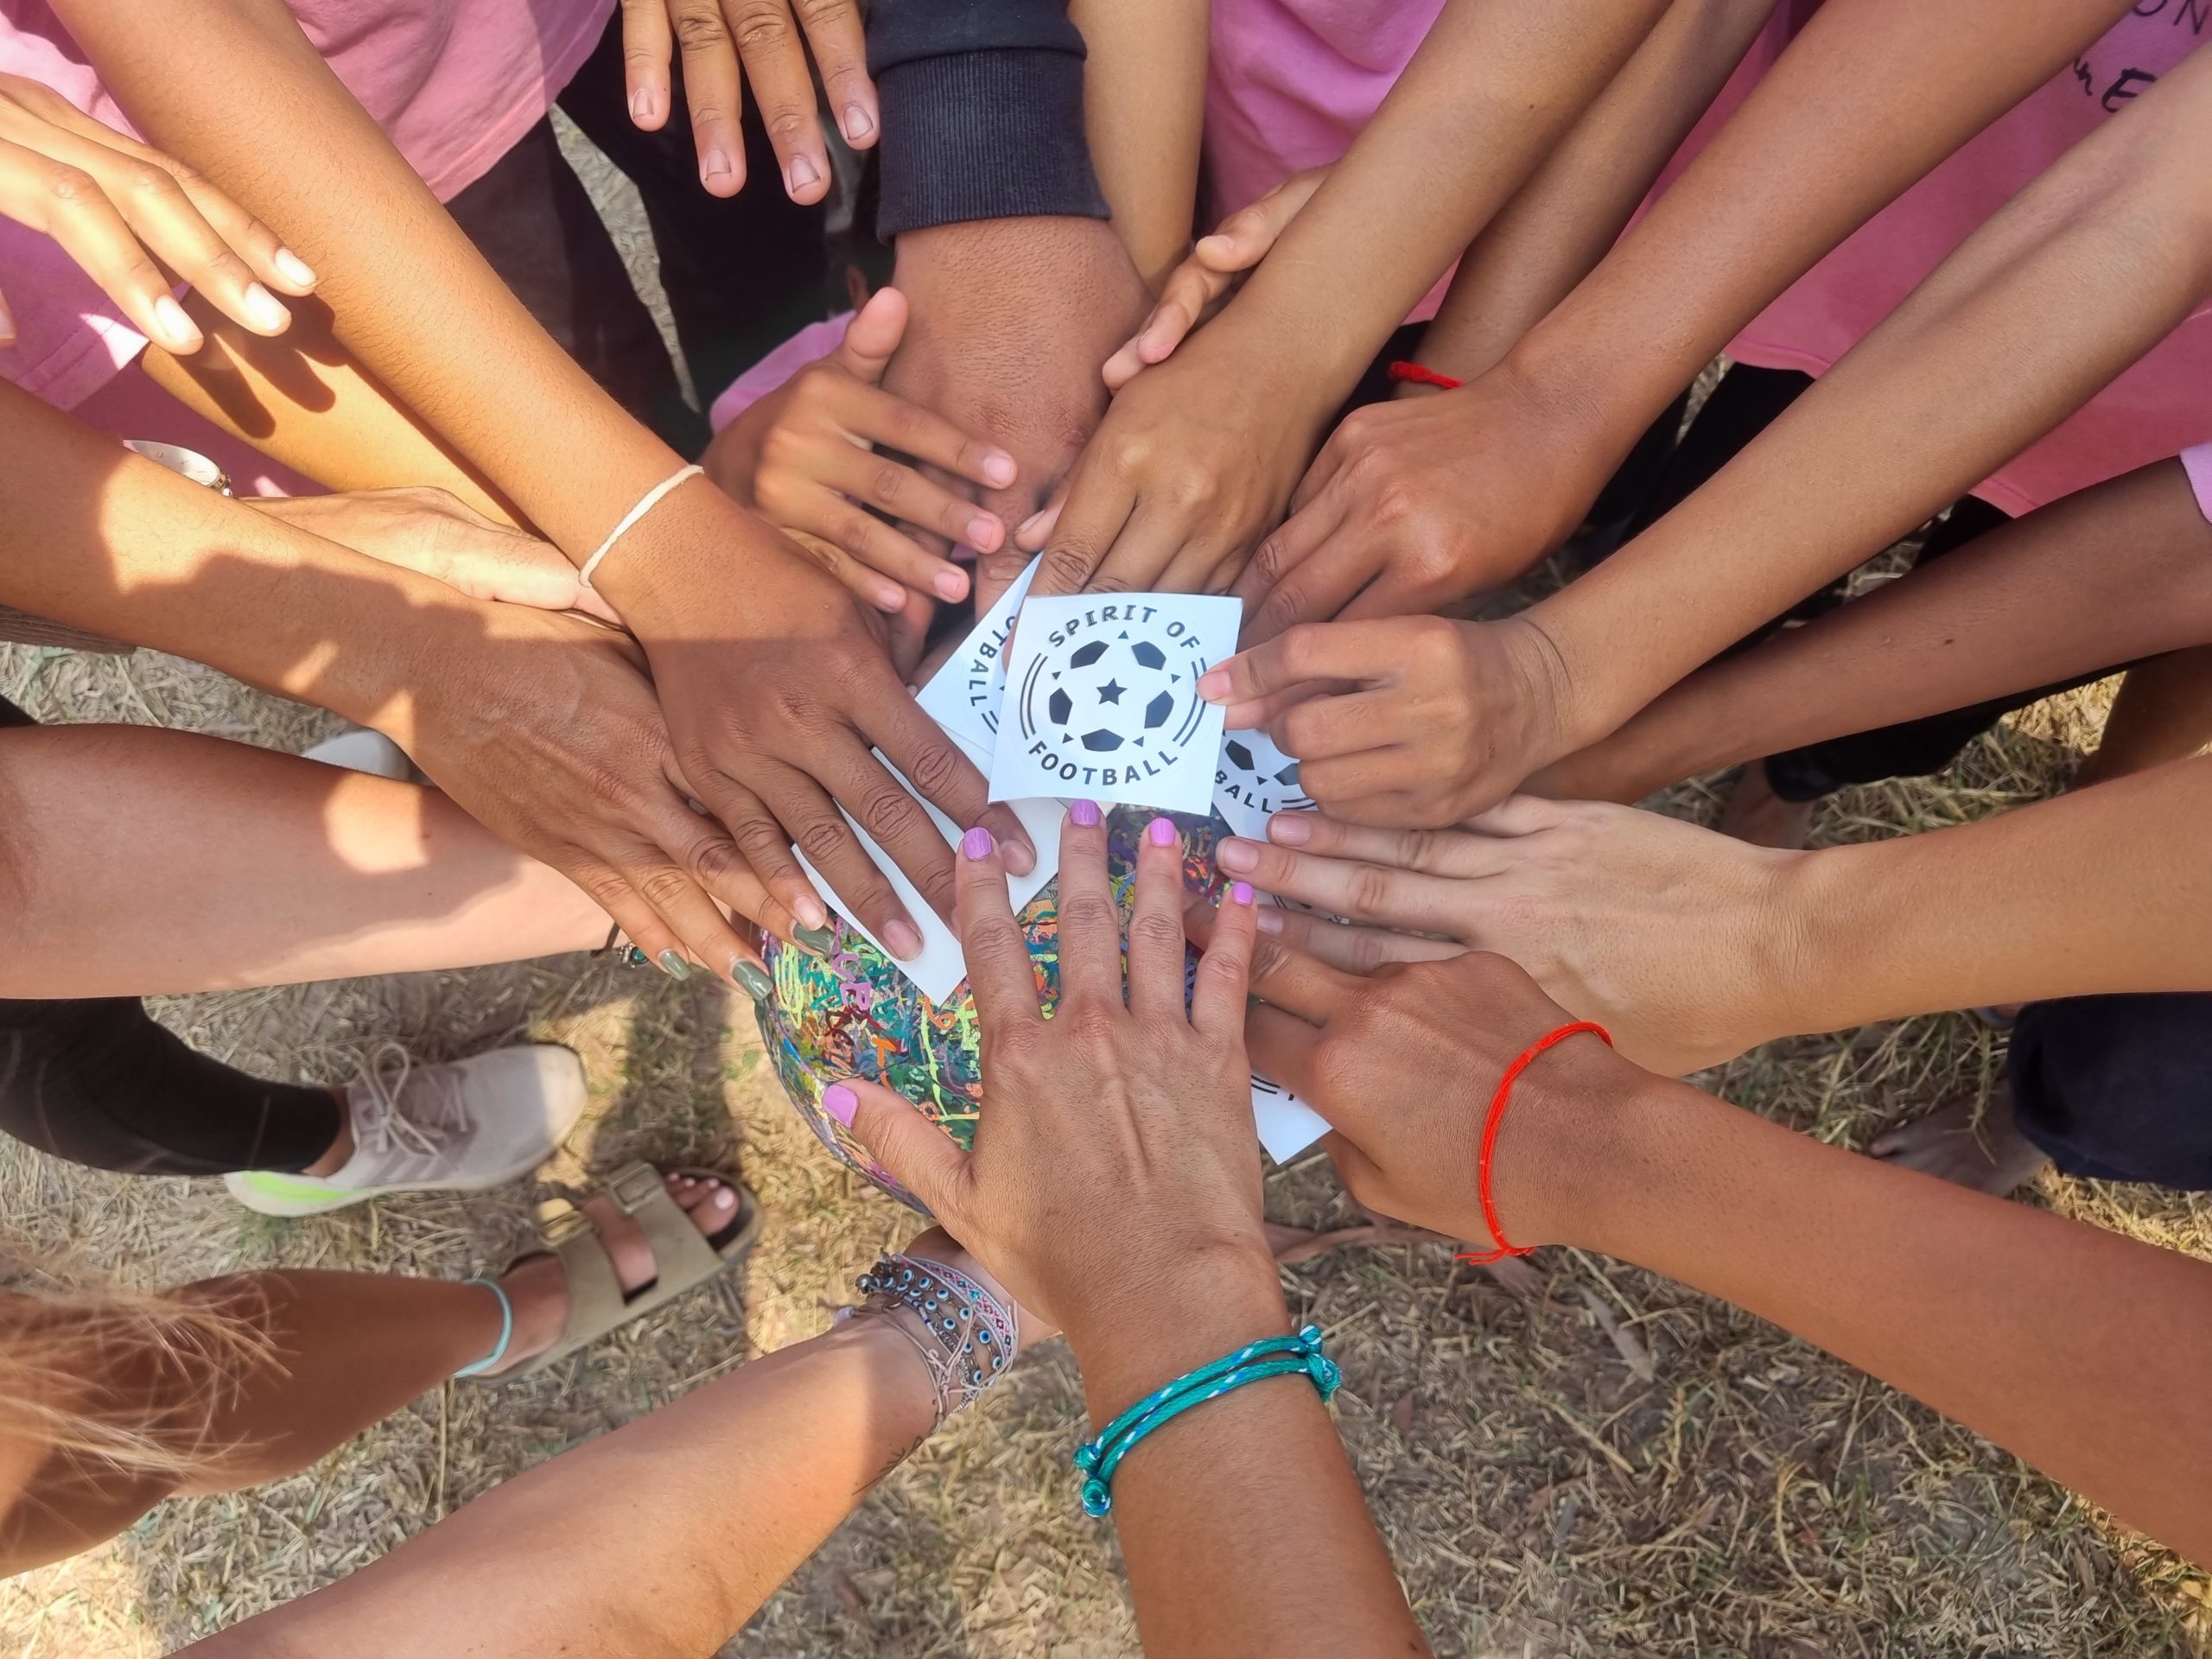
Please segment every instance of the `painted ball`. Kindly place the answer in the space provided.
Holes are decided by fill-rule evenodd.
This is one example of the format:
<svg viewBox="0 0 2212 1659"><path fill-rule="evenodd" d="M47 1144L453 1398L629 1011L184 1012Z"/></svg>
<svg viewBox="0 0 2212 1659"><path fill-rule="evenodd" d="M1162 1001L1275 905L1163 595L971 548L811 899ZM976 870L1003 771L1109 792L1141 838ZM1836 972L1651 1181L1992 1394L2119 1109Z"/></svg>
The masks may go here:
<svg viewBox="0 0 2212 1659"><path fill-rule="evenodd" d="M821 1105L823 1090L844 1077L860 1077L880 1083L907 1097L964 1148L972 1144L982 1091L976 1006L964 982L944 1002L932 1002L884 955L840 919L831 950L821 957L771 938L763 952L775 989L757 1012L764 1045L792 1103L819 1140L835 1156L894 1198L923 1209ZM1020 914L1042 1004L1049 1012L1058 995L1057 881L1046 885ZM1217 842L1232 833L1221 818L1169 814L1183 833L1185 886L1187 893L1217 898L1224 884L1213 861ZM1157 813L1144 808L1116 807L1108 814L1109 869L1117 899L1126 906L1141 833Z"/></svg>

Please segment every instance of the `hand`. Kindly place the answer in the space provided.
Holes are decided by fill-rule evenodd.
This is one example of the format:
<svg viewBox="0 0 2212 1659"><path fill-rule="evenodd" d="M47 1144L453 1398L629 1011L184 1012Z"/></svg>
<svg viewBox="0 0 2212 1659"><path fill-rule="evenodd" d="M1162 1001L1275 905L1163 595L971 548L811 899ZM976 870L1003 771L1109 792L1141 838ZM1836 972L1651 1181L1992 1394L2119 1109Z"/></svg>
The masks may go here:
<svg viewBox="0 0 2212 1659"><path fill-rule="evenodd" d="M1101 365L1142 316L1152 296L1108 222L1052 216L968 221L906 232L898 237L895 284L909 299L913 319L884 379L886 388L1011 451L1020 469L1013 486L984 491L982 504L1004 524L1020 525L1043 509L1100 422L1108 401ZM979 611L994 603L1027 564L1028 553L1005 545L976 561L976 597Z"/></svg>
<svg viewBox="0 0 2212 1659"><path fill-rule="evenodd" d="M1289 518L1261 544L1234 588L1248 603L1247 643L1262 643L1300 623L1432 613L1471 594L1505 586L1517 579L1575 531L1606 479L1583 459L1594 452L1569 410L1523 391L1521 378L1502 367L1456 391L1409 396L1356 410L1332 434L1296 490Z"/></svg>
<svg viewBox="0 0 2212 1659"><path fill-rule="evenodd" d="M1036 594L1154 590L1217 593L1230 591L1259 538L1280 518L1327 413L1303 408L1313 395L1277 341L1252 338L1259 325L1240 329L1234 310L1189 342L1169 361L1139 376L1122 389L1077 465L1031 591Z"/></svg>
<svg viewBox="0 0 2212 1659"><path fill-rule="evenodd" d="M1203 321L1211 319L1267 254L1325 178L1330 169L1325 165L1290 175L1252 203L1225 218L1211 234L1197 239L1190 256L1166 277L1157 302L1137 334L1108 359L1103 371L1106 385L1116 392L1144 368L1165 361L1185 338Z"/></svg>
<svg viewBox="0 0 2212 1659"><path fill-rule="evenodd" d="M686 93L704 188L714 196L734 197L746 182L745 145L737 128L747 79L793 201L811 205L828 194L831 173L807 59L810 46L845 141L855 149L872 147L880 130L876 94L867 73L862 26L853 0L621 0L626 76L632 123L642 130L659 130L671 113L671 54L680 42Z"/></svg>
<svg viewBox="0 0 2212 1659"><path fill-rule="evenodd" d="M1001 865L987 836L970 836L959 864L959 921L979 1022L984 1093L972 1150L966 1153L898 1094L855 1079L826 1099L880 1163L926 1205L1024 1303L1067 1331L1078 1353L1175 1319L1179 1308L1232 1301L1249 1306L1255 1323L1282 1325L1283 1307L1262 1217L1262 1188L1243 1037L1245 976L1255 926L1249 887L1226 903L1185 1012L1181 848L1170 823L1164 842L1149 830L1141 844L1128 931L1125 1004L1119 913L1106 871L1106 831L1094 808L1064 821L1059 874L1059 1001L1050 1020L1040 1011L1030 956L1010 910Z"/></svg>
<svg viewBox="0 0 2212 1659"><path fill-rule="evenodd" d="M1306 954L1361 974L1390 961L1433 960L1468 949L1509 957L1574 1015L1605 1025L1624 1055L1653 1071L1673 1077L1719 1064L1774 1038L1806 1027L1782 1003L1783 994L1807 982L1807 926L1800 918L1798 872L1809 855L1758 848L1664 816L1622 806L1515 797L1456 830L1399 831L1358 828L1308 813L1280 813L1268 823L1268 842L1228 840L1218 848L1219 866L1261 889L1313 905L1343 922L1269 906L1260 912L1261 927Z"/></svg>
<svg viewBox="0 0 2212 1659"><path fill-rule="evenodd" d="M831 574L861 599L894 615L906 607L910 589L957 601L969 592L968 574L866 511L863 505L882 510L931 535L991 553L1006 543L1005 524L911 467L874 451L880 444L982 486L1010 487L1017 474L1012 454L966 435L945 418L880 388L884 373L906 329L906 296L888 287L875 293L855 316L837 351L798 372L717 433L701 461L710 478L739 501L782 529L802 534Z"/></svg>
<svg viewBox="0 0 2212 1659"><path fill-rule="evenodd" d="M267 227L191 168L92 119L41 83L0 74L0 213L53 238L149 340L176 354L198 351L205 336L172 294L172 271L238 325L260 336L280 335L289 325L291 314L270 289L299 297L313 292L317 276ZM0 347L14 343L16 330L3 296L0 296Z"/></svg>
<svg viewBox="0 0 2212 1659"><path fill-rule="evenodd" d="M838 809L841 805L896 862L925 900L948 918L953 910L951 851L914 796L923 795L962 829L985 823L1009 841L1007 860L1018 871L1033 868L1033 851L1008 809L988 804L986 782L952 741L916 703L894 670L870 615L796 549L712 487L691 483L675 490L626 537L595 579L645 649L689 792L725 826L760 880L812 929L828 918L789 848L795 841L863 925L899 958L918 953L922 938L887 879L864 851Z"/></svg>
<svg viewBox="0 0 2212 1659"><path fill-rule="evenodd" d="M388 728L429 779L493 832L569 878L604 909L642 952L681 979L696 962L734 983L740 964L761 965L750 936L729 925L725 908L789 938L794 929L790 905L771 896L720 824L692 810L655 692L625 637L576 618L501 604L468 607L479 631L460 639L417 616L410 632L422 647L414 671L404 677L406 715Z"/></svg>
<svg viewBox="0 0 2212 1659"><path fill-rule="evenodd" d="M1487 1248L1507 1242L1522 1249L1587 1236L1581 1209L1600 1185L1608 1115L1650 1080L1593 1035L1571 1037L1547 1051L1520 1073L1496 1142L1491 1185L1503 1236L1495 1240L1481 1211L1479 1157L1489 1104L1504 1071L1525 1048L1574 1018L1504 957L1472 952L1443 961L1389 964L1363 979L1265 939L1255 951L1247 1033L1254 1065L1296 1092L1332 1126L1325 1143L1353 1197L1370 1210Z"/></svg>
<svg viewBox="0 0 2212 1659"><path fill-rule="evenodd" d="M1280 747L1300 760L1300 780L1307 794L1332 815L1357 823L1433 829L1463 819L1496 803L1567 746L1564 669L1541 627L1525 614L1494 622L1465 623L1430 617L1305 625L1240 653L1199 677L1200 696L1224 704L1230 729L1266 725Z"/></svg>
<svg viewBox="0 0 2212 1659"><path fill-rule="evenodd" d="M484 516L445 490L435 486L400 486L305 497L242 498L245 505L384 563L426 575L472 598L552 611L576 610L618 626L620 620L602 598L580 583L575 568L551 543Z"/></svg>

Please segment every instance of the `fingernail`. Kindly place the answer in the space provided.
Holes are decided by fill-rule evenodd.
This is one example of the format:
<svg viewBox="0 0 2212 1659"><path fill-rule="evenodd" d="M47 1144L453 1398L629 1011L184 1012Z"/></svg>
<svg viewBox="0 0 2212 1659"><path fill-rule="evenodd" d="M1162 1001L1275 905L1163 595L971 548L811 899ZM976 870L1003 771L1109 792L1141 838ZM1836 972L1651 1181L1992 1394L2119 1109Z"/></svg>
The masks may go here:
<svg viewBox="0 0 2212 1659"><path fill-rule="evenodd" d="M787 193L794 194L819 182L822 175L816 163L810 156L800 155L793 157L785 170Z"/></svg>
<svg viewBox="0 0 2212 1659"><path fill-rule="evenodd" d="M932 578L932 588L948 601L957 601L963 597L967 590L967 580L963 573L949 569L941 571Z"/></svg>
<svg viewBox="0 0 2212 1659"><path fill-rule="evenodd" d="M1098 804L1088 798L1078 798L1070 804L1068 810L1071 820L1077 826L1087 829L1096 827L1102 821L1102 814Z"/></svg>
<svg viewBox="0 0 2212 1659"><path fill-rule="evenodd" d="M1027 875L1035 868L1035 856L1033 849L1017 841L1010 840L1001 847L1001 853L1008 872L1016 876Z"/></svg>
<svg viewBox="0 0 2212 1659"><path fill-rule="evenodd" d="M1217 255L1225 255L1234 251L1235 245L1230 238L1221 233L1213 233L1199 238L1193 244L1193 251L1207 251Z"/></svg>
<svg viewBox="0 0 2212 1659"><path fill-rule="evenodd" d="M632 92L629 101L629 110L634 120L642 121L649 119L654 115L656 102L653 92L649 87L640 86Z"/></svg>
<svg viewBox="0 0 2212 1659"><path fill-rule="evenodd" d="M923 941L917 929L910 923L902 918L887 923L884 931L884 940L894 958L904 961L915 959L922 953Z"/></svg>
<svg viewBox="0 0 2212 1659"><path fill-rule="evenodd" d="M761 967L749 960L740 958L733 962L731 971L734 982L756 1004L764 1003L772 996L774 988L772 981Z"/></svg>
<svg viewBox="0 0 2212 1659"><path fill-rule="evenodd" d="M858 1101L855 1092L843 1084L835 1084L825 1089L822 1096L822 1103L827 1113L842 1126L850 1129L855 1119Z"/></svg>
<svg viewBox="0 0 2212 1659"><path fill-rule="evenodd" d="M817 896L809 893L794 900L792 906L794 915L802 928L826 933L831 923L825 906Z"/></svg>
<svg viewBox="0 0 2212 1659"><path fill-rule="evenodd" d="M895 585L887 584L876 590L875 601L879 608L889 613L897 614L904 610L906 600L906 590Z"/></svg>
<svg viewBox="0 0 2212 1659"><path fill-rule="evenodd" d="M174 297L163 296L156 301L153 308L154 316L166 343L176 346L196 347L203 340L200 331Z"/></svg>
<svg viewBox="0 0 2212 1659"><path fill-rule="evenodd" d="M1239 881L1233 885L1230 895L1232 902L1241 906L1250 906L1254 900L1254 890L1249 882Z"/></svg>
<svg viewBox="0 0 2212 1659"><path fill-rule="evenodd" d="M1270 817L1268 827L1268 838L1281 845L1303 845L1310 842L1313 833L1310 817L1303 814L1283 812Z"/></svg>
<svg viewBox="0 0 2212 1659"><path fill-rule="evenodd" d="M983 457L981 467L985 480L993 486L1002 486L1012 485L1018 474L1018 467L1013 456L1002 451L990 451Z"/></svg>
<svg viewBox="0 0 2212 1659"><path fill-rule="evenodd" d="M289 325L289 313L266 287L257 282L248 285L242 296L244 307L249 321L257 327L278 331Z"/></svg>
<svg viewBox="0 0 2212 1659"><path fill-rule="evenodd" d="M1285 928L1284 912L1279 908L1272 906L1265 909L1257 911L1255 914L1255 920L1258 931L1272 933L1281 933Z"/></svg>
<svg viewBox="0 0 2212 1659"><path fill-rule="evenodd" d="M1165 848L1176 844L1179 838L1177 828L1171 819L1165 817L1157 817L1148 823L1146 833L1147 838L1154 845Z"/></svg>
<svg viewBox="0 0 2212 1659"><path fill-rule="evenodd" d="M679 982L686 981L690 977L693 970L690 963L675 949L671 948L662 951L657 959L663 970L671 978Z"/></svg>
<svg viewBox="0 0 2212 1659"><path fill-rule="evenodd" d="M1040 508L1023 521L1017 530L1017 535L1027 535L1044 519L1050 508Z"/></svg>
<svg viewBox="0 0 2212 1659"><path fill-rule="evenodd" d="M963 837L962 850L968 859L977 861L988 858L995 849L995 841L988 828L978 825L967 830Z"/></svg>
<svg viewBox="0 0 2212 1659"><path fill-rule="evenodd" d="M1222 868L1233 872L1249 872L1256 868L1259 860L1257 849L1251 842L1237 838L1231 838L1220 842L1217 849L1217 861Z"/></svg>
<svg viewBox="0 0 2212 1659"><path fill-rule="evenodd" d="M288 248L280 247L272 257L272 262L282 276L295 286L311 287L319 280L315 272L300 257Z"/></svg>
<svg viewBox="0 0 2212 1659"><path fill-rule="evenodd" d="M1197 683L1198 692L1203 700L1211 702L1223 702L1228 701L1231 693L1230 677L1224 669L1208 670L1199 677Z"/></svg>
<svg viewBox="0 0 2212 1659"><path fill-rule="evenodd" d="M849 141L856 143L872 136L876 130L874 118L864 105L855 103L847 106L842 128Z"/></svg>
<svg viewBox="0 0 2212 1659"><path fill-rule="evenodd" d="M826 955L833 949L835 942L834 931L827 926L814 927L800 925L793 927L793 935L798 943L817 954Z"/></svg>
<svg viewBox="0 0 2212 1659"><path fill-rule="evenodd" d="M718 148L709 153L701 168L703 182L712 185L734 176L734 167L728 152Z"/></svg>
<svg viewBox="0 0 2212 1659"><path fill-rule="evenodd" d="M968 543L980 550L995 550L1002 533L1002 527L996 518L980 516L972 519L968 528Z"/></svg>

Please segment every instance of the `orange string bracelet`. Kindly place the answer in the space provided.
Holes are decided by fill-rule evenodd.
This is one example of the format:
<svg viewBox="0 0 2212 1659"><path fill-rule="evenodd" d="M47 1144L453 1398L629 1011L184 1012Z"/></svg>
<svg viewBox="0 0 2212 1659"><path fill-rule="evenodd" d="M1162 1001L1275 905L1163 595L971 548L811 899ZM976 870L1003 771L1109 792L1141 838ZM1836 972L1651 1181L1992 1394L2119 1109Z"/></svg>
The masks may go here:
<svg viewBox="0 0 2212 1659"><path fill-rule="evenodd" d="M1542 1052L1573 1035L1586 1033L1595 1034L1611 1046L1613 1041L1607 1031L1594 1021L1583 1020L1568 1023L1544 1035L1519 1054L1506 1069L1490 1104L1478 1152L1478 1196L1485 1223L1497 1247L1487 1253L1458 1252L1455 1260L1474 1265L1486 1265L1507 1257L1529 1255L1533 1247L1516 1247L1504 1240L1496 1211L1491 1190L1491 1172L1496 1140L1516 1082L1523 1071Z"/></svg>
<svg viewBox="0 0 2212 1659"><path fill-rule="evenodd" d="M1395 360L1389 365L1388 377L1392 381L1430 385L1447 390L1459 389L1465 384L1462 380L1409 360Z"/></svg>

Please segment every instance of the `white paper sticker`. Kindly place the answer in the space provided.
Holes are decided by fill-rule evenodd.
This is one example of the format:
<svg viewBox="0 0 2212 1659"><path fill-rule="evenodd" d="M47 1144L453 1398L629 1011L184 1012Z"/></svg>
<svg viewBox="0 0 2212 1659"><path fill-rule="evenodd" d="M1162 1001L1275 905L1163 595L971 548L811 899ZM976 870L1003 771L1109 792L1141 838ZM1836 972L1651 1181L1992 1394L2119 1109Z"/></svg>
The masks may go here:
<svg viewBox="0 0 2212 1659"><path fill-rule="evenodd" d="M1046 796L1135 804L1195 814L1211 810L1224 712L1198 697L1198 675L1233 653L1242 602L1224 596L1141 594L1047 596L1027 601L1012 649L989 794L994 801Z"/></svg>
<svg viewBox="0 0 2212 1659"><path fill-rule="evenodd" d="M1259 1141L1271 1159L1279 1166L1308 1147L1328 1131L1328 1124L1292 1090L1255 1072L1251 1077L1251 1098Z"/></svg>
<svg viewBox="0 0 2212 1659"><path fill-rule="evenodd" d="M1237 836L1266 841L1268 819L1276 811L1312 810L1314 803L1300 785L1300 762L1280 749L1263 728L1224 732L1216 776L1213 805Z"/></svg>
<svg viewBox="0 0 2212 1659"><path fill-rule="evenodd" d="M988 612L979 620L958 649L917 694L920 706L956 737L987 755L995 751L1001 705L1007 680L1006 648L1016 612L1023 602L1039 564L1034 559Z"/></svg>
<svg viewBox="0 0 2212 1659"><path fill-rule="evenodd" d="M956 934L935 912L884 849L848 813L842 815L866 854L883 873L923 938L923 949L918 957L910 960L897 959L880 939L861 923L800 849L791 849L804 871L827 903L912 982L932 1002L942 1002L950 996L966 979L964 952Z"/></svg>

